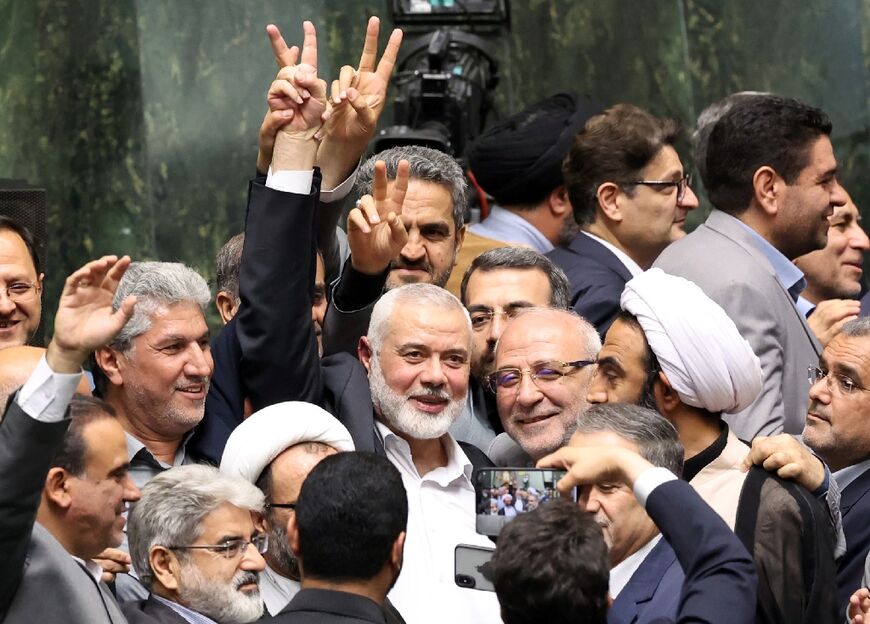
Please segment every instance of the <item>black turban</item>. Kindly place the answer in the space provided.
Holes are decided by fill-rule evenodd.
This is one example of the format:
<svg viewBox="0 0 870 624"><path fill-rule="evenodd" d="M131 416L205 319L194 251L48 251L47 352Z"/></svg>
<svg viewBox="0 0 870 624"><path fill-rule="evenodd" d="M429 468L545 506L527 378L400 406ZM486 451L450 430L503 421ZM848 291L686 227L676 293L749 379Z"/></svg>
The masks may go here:
<svg viewBox="0 0 870 624"><path fill-rule="evenodd" d="M603 110L599 104L587 97L568 93L559 93L535 104L485 131L467 150L467 162L479 185L501 205L532 204L540 201L562 183L562 163L570 148L574 137L584 126L587 120Z"/></svg>

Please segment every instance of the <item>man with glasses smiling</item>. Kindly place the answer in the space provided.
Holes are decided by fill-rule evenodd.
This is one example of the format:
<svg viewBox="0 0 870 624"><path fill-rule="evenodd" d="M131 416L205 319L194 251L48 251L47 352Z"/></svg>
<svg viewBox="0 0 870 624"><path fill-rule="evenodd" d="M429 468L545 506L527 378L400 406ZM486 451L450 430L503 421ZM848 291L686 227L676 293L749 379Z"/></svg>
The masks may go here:
<svg viewBox="0 0 870 624"><path fill-rule="evenodd" d="M506 434L520 447L511 449L506 443L505 433L498 437L489 450L490 458L499 465L530 464L563 446L573 433L577 416L588 408L586 396L595 358L601 346L601 341L594 327L571 311L543 308L533 308L523 311L507 325L496 347L495 371L488 376L489 387L495 394L500 418Z"/></svg>
<svg viewBox="0 0 870 624"><path fill-rule="evenodd" d="M168 623L177 624L245 624L258 620L263 614L264 606L258 590L258 574L266 567L262 554L268 549L268 537L259 531L255 514L263 513L264 495L253 485L241 478L224 475L211 466L190 465L170 469L151 480L143 489L140 501L130 514L128 536L133 565L141 581L153 593L145 600L126 603L121 607L130 624Z"/></svg>
<svg viewBox="0 0 870 624"><path fill-rule="evenodd" d="M0 216L0 348L23 345L29 342L39 325L41 316L41 294L44 274L40 272L40 265L32 234L23 226L8 217Z"/></svg>
<svg viewBox="0 0 870 624"><path fill-rule="evenodd" d="M576 138L563 166L565 184L575 217L581 231L567 247L554 250L547 255L566 272L571 283L571 304L576 312L596 326L602 338L619 310L619 297L626 282L650 266L669 244L683 236L687 213L699 205L674 145L679 135L679 124L674 120L658 118L632 105L619 104L590 119Z"/></svg>

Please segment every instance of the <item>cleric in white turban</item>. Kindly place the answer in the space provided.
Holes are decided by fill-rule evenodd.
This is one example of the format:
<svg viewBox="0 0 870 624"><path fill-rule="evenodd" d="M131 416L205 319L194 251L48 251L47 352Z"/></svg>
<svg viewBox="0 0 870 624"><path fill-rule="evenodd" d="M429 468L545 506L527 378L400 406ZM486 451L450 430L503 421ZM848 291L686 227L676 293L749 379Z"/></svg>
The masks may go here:
<svg viewBox="0 0 870 624"><path fill-rule="evenodd" d="M299 567L287 541L286 526L304 479L317 463L330 454L355 450L348 430L335 418L317 405L301 402L283 402L261 409L242 422L229 437L222 458L220 468L221 472L243 478L261 488L266 497L265 527L269 538L268 549L264 556L268 567L260 574L259 589L267 610L273 616L280 612L299 590Z"/></svg>
<svg viewBox="0 0 870 624"><path fill-rule="evenodd" d="M740 496L747 474L740 465L750 449L730 431L721 412L737 411L751 403L760 391L763 379L759 360L728 315L695 284L683 278L669 275L656 268L638 275L627 283L621 298L622 311L609 329L598 357L598 367L590 386L590 399L614 401L634 402L654 408L675 426L685 451L684 476L733 529Z"/></svg>

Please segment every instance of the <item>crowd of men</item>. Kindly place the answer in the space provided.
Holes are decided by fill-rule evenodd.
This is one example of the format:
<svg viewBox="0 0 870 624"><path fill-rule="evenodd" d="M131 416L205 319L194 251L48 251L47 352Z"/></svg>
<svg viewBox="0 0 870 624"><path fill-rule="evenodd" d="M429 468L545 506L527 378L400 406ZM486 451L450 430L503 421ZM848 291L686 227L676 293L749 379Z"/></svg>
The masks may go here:
<svg viewBox="0 0 870 624"><path fill-rule="evenodd" d="M266 28L280 69L269 91L243 229L218 252L215 300L203 276L181 264L105 256L67 277L47 350L27 345L39 325L44 277L31 233L13 220L0 218L0 386L6 409L0 425L0 622L242 624L250 622L497 623L589 622L858 623L870 620L870 320L861 306L863 254L870 246L857 209L838 180L829 119L821 109L771 93L731 94L702 112L691 145L712 210L705 223L686 235L686 215L700 204L677 150L679 126L626 103L608 107L567 93L548 98L485 132L469 149L471 176L494 201L489 218L467 229L468 182L454 158L431 148L403 145L363 159L381 113L403 34L396 29L378 59L378 18L370 19L359 65L343 67L330 84L317 73L316 29L305 21L303 47L288 46L275 26ZM514 483L475 492L475 474L484 467L566 469L557 486L563 495L578 487L578 502ZM453 552L459 544L492 549L493 593L458 586ZM477 512L503 517L504 529L495 541L475 529ZM204 312L213 300L225 325L211 336Z"/></svg>

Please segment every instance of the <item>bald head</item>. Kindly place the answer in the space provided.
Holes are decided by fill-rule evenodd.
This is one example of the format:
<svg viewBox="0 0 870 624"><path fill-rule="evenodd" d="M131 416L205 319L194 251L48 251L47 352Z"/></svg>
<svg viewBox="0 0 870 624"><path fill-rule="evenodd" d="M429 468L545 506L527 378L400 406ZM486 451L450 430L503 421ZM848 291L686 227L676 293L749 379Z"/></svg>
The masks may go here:
<svg viewBox="0 0 870 624"><path fill-rule="evenodd" d="M29 346L16 346L0 350L0 407L5 408L9 396L25 383L34 370L45 352L44 348ZM77 393L91 396L91 391L87 379L82 378L77 389Z"/></svg>
<svg viewBox="0 0 870 624"><path fill-rule="evenodd" d="M597 330L573 312L546 308L533 308L520 314L509 322L497 344L495 364L496 394L499 415L505 430L532 459L536 460L562 446L572 433L577 415L587 409L586 396L594 359L601 345ZM537 376L534 380L528 371Z"/></svg>

